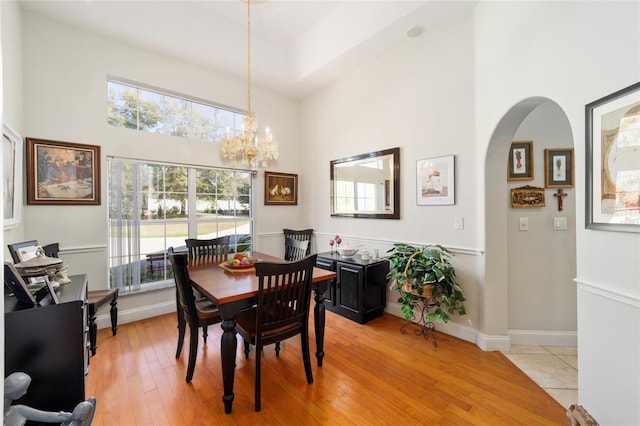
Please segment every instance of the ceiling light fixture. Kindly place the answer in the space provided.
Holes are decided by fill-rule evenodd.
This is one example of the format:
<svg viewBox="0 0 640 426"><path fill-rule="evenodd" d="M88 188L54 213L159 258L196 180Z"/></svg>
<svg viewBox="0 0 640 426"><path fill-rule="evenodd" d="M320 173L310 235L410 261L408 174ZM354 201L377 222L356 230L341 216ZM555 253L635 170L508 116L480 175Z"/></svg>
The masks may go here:
<svg viewBox="0 0 640 426"><path fill-rule="evenodd" d="M239 159L244 165L250 165L254 170L258 167L266 167L268 161L277 159L279 155L278 150L278 144L274 136L267 127L261 136L257 135L258 125L255 115L251 109L251 18L250 7L252 2L260 2L256 0L247 0L247 6L247 106L247 113L243 123L242 131L238 134L231 136L228 128L220 144L220 153L223 159L230 160L234 166Z"/></svg>
<svg viewBox="0 0 640 426"><path fill-rule="evenodd" d="M411 38L414 38L419 36L423 34L424 30L424 27L420 26L415 26L413 27L407 31L406 35Z"/></svg>

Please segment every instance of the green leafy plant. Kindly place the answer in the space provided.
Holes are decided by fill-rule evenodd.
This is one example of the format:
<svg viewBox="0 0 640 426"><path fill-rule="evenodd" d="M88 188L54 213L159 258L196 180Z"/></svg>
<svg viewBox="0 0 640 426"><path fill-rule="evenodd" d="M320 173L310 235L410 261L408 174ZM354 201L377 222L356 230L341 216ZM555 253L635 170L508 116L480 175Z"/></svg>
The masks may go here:
<svg viewBox="0 0 640 426"><path fill-rule="evenodd" d="M390 281L390 288L396 290L400 293L399 300L404 317L408 321L415 317L414 310L418 301L422 300L429 304L430 310L424 321L448 322L451 314L466 315L466 310L464 304L465 299L462 289L457 282L455 270L450 261L452 254L448 249L440 245L431 245L419 247L401 243L395 244L387 252L386 258L390 261L390 271L387 276Z"/></svg>

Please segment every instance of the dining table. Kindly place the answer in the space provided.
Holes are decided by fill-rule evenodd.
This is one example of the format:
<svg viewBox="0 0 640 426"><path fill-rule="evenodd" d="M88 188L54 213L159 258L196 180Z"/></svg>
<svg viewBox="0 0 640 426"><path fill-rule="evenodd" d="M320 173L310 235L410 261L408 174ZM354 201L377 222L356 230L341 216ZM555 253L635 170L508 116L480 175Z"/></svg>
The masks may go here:
<svg viewBox="0 0 640 426"><path fill-rule="evenodd" d="M207 257L189 259L188 270L193 286L205 296L217 304L222 319L221 326L223 332L221 338L221 358L224 394L222 399L224 404L225 413L231 413L234 397L233 393L236 362L237 345L236 332L236 321L238 316L252 308L256 304L259 286L254 267L239 267L235 269L226 263L227 256ZM314 325L316 345L317 366L321 368L324 355L324 339L325 317L324 294L328 286L328 281L336 277L336 273L325 269L313 267L312 288L314 296ZM256 261L287 262L280 258L256 251L246 252L250 258Z"/></svg>

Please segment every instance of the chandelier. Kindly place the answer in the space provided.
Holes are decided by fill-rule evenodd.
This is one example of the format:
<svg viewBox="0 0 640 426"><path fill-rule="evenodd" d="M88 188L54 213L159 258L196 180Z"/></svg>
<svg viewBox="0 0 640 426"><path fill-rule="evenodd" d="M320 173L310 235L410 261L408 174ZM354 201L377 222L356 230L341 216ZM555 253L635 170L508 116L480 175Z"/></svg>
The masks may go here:
<svg viewBox="0 0 640 426"><path fill-rule="evenodd" d="M266 167L268 161L277 159L279 155L278 150L278 143L273 135L267 126L262 136L258 134L258 125L255 115L251 109L251 29L250 8L251 2L256 0L247 0L247 75L247 114L243 121L242 131L238 134L231 136L228 129L220 144L220 153L223 159L230 160L233 166L239 159L242 164L249 165L254 169L258 167Z"/></svg>

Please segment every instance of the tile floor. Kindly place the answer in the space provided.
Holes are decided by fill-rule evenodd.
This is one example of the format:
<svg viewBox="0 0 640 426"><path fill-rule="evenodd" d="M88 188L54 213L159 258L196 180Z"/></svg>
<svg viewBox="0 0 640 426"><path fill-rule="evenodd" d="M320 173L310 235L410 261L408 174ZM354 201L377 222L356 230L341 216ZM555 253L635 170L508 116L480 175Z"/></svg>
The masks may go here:
<svg viewBox="0 0 640 426"><path fill-rule="evenodd" d="M572 404L578 404L578 360L577 347L563 346L541 346L511 345L510 351L503 354L563 406L568 408Z"/></svg>

